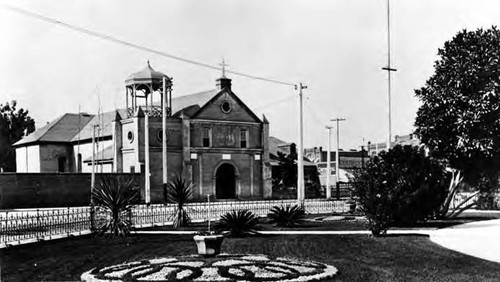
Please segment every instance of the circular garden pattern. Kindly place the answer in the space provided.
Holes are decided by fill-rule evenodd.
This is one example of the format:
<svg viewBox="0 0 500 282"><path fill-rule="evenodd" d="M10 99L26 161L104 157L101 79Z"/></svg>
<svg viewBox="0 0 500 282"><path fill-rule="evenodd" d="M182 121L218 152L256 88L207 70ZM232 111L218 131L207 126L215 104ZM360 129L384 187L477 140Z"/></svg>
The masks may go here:
<svg viewBox="0 0 500 282"><path fill-rule="evenodd" d="M185 256L173 258L163 258L126 263L107 267L93 269L81 275L81 279L88 282L111 281L319 281L334 276L338 270L333 266L317 262L303 261L287 258L273 257L265 255L236 255L222 254L214 258L205 258L198 256Z"/></svg>

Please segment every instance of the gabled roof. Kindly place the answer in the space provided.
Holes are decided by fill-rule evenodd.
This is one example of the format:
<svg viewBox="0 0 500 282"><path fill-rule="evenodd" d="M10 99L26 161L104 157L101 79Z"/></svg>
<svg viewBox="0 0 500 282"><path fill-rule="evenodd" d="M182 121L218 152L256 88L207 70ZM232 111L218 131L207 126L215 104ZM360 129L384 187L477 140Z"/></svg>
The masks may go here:
<svg viewBox="0 0 500 282"><path fill-rule="evenodd" d="M116 118L122 118L126 116L126 109L119 109L113 111L104 113L100 115L93 115L92 120L85 125L81 127L81 130L79 134L78 133L74 135L70 142L76 142L80 140L87 140L92 138L93 132L93 126L98 123L101 127L99 133L96 132L96 137L100 137L100 138L112 136L112 130L113 132L112 123Z"/></svg>
<svg viewBox="0 0 500 282"><path fill-rule="evenodd" d="M289 148L288 150L284 150L283 147L288 147L292 144L289 142L287 142L277 138L273 136L269 136L269 150L270 154L277 156L277 152L286 153L290 152L289 151Z"/></svg>
<svg viewBox="0 0 500 282"><path fill-rule="evenodd" d="M197 105L199 109L204 105L213 97L220 91L216 89L200 92L188 95L175 97L172 98L172 112L173 116L179 116L181 111L189 107ZM190 116L188 113L183 113L186 114Z"/></svg>
<svg viewBox="0 0 500 282"><path fill-rule="evenodd" d="M66 113L58 118L37 130L33 134L29 135L15 143L13 146L15 147L32 143L39 142L70 142L73 137L78 134L81 128L85 127L92 119L95 116L81 113L79 114Z"/></svg>
<svg viewBox="0 0 500 282"><path fill-rule="evenodd" d="M101 138L107 138L112 136L112 121L118 118L125 118L127 113L127 109L120 109L107 112L100 115L94 115L82 113L78 114L68 113L61 116L15 143L14 147L35 143L68 143L77 142L80 140L88 140L92 138L94 124L99 124L102 126L98 136ZM219 91L214 89L184 96L174 97L172 103L172 113L180 112L185 109L185 114L189 116L193 114L212 97Z"/></svg>
<svg viewBox="0 0 500 282"><path fill-rule="evenodd" d="M44 126L14 144L14 146L18 146L35 143L72 143L84 140L90 140L92 137L94 124L101 124L101 130L98 134L96 131L96 137L105 138L111 137L113 132L112 121L125 118L127 114L127 109L119 109L113 111L107 112L100 115L78 114L67 113ZM224 91L214 89L189 95L181 96L172 98L172 112L174 117L184 115L189 117L193 116L197 113L215 97ZM234 94L232 94L243 107L247 107ZM251 113L258 119L248 108L245 108Z"/></svg>
<svg viewBox="0 0 500 282"><path fill-rule="evenodd" d="M262 122L258 116L244 103L243 102L231 89L227 88L222 88L224 89L216 90L218 93L210 98L192 117L192 118L196 118L198 115L204 111L204 109L208 107L222 95L226 93L230 95L243 109L249 113L252 118L256 121L262 123Z"/></svg>

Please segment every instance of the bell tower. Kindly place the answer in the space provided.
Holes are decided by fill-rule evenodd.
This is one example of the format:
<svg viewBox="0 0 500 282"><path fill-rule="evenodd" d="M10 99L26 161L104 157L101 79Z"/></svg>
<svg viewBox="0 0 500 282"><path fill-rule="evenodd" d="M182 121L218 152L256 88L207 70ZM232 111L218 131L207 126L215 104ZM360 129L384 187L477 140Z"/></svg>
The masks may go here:
<svg viewBox="0 0 500 282"><path fill-rule="evenodd" d="M151 117L161 117L163 101L165 99L167 117L171 115L171 103L172 79L166 75L153 69L148 60L146 68L129 76L125 81L126 87L126 98L127 118L133 117L141 106L145 114Z"/></svg>
<svg viewBox="0 0 500 282"><path fill-rule="evenodd" d="M133 154L128 153L127 159L129 164L134 162L134 168L139 168L145 178L143 195L146 204L151 203L151 188L157 192L156 185L151 185L151 154L157 154L150 148L156 138L150 138L150 134L155 134L159 119L161 122L161 134L162 152L161 156L163 171L163 182L167 184L167 138L166 134L167 130L167 118L171 116L172 90L172 79L166 75L153 69L148 60L146 68L129 76L125 81L126 87L126 106L127 110L126 119L132 119L133 122L127 121L126 125L128 130L127 137L129 142L127 150ZM134 141L134 132L137 137ZM158 166L153 166L154 171Z"/></svg>

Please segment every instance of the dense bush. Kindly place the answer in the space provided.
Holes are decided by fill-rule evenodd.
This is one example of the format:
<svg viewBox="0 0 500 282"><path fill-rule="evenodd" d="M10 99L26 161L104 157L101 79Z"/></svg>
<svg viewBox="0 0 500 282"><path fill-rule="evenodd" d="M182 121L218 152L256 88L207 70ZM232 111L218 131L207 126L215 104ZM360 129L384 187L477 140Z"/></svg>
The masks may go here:
<svg viewBox="0 0 500 282"><path fill-rule="evenodd" d="M242 210L234 211L234 210L221 216L220 220L216 226L217 229L220 229L231 232L228 234L233 237L243 237L247 235L254 235L257 229L258 218L255 214L248 210Z"/></svg>
<svg viewBox="0 0 500 282"><path fill-rule="evenodd" d="M383 152L369 161L365 168L355 173L354 180L354 195L358 198L363 210L369 221L369 228L375 236L384 234L391 225L408 225L426 219L434 214L446 198L448 182L445 171L440 163L426 155L422 148L398 145L387 153Z"/></svg>
<svg viewBox="0 0 500 282"><path fill-rule="evenodd" d="M294 206L289 205L283 206L274 206L270 211L267 216L269 219L269 223L274 224L279 227L293 227L304 222L305 213L304 209L296 205L292 205Z"/></svg>
<svg viewBox="0 0 500 282"><path fill-rule="evenodd" d="M139 203L140 199L140 188L135 183L134 178L123 176L101 176L92 192L92 197L93 201L96 206L95 221L95 231L99 234L107 234L113 236L123 236L128 234L131 228L130 213L133 206Z"/></svg>

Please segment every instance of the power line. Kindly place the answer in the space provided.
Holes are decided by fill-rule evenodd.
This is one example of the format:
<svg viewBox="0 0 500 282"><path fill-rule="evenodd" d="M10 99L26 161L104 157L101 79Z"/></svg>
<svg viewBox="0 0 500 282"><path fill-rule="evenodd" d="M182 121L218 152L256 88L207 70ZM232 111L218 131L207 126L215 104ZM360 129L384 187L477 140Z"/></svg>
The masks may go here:
<svg viewBox="0 0 500 282"><path fill-rule="evenodd" d="M320 111L315 111L309 104L305 103L306 108L309 110L310 116L312 116L320 125L326 122L324 121L329 119L323 119L319 118L320 117L315 113Z"/></svg>
<svg viewBox="0 0 500 282"><path fill-rule="evenodd" d="M255 111L260 111L269 107L289 101L295 99L295 97L293 96L289 96L287 97L270 102L263 105L262 105L255 107L254 108Z"/></svg>
<svg viewBox="0 0 500 282"><path fill-rule="evenodd" d="M97 32L52 18L13 6L2 4L0 6L8 10L34 18L70 29L79 32L101 39L113 42L119 44L155 54L175 60L194 65L215 70L221 70L221 68L209 64L170 54L131 42L119 39L115 37ZM262 77L230 70L225 70L226 73L257 80L261 80L266 82L296 87L296 84Z"/></svg>

